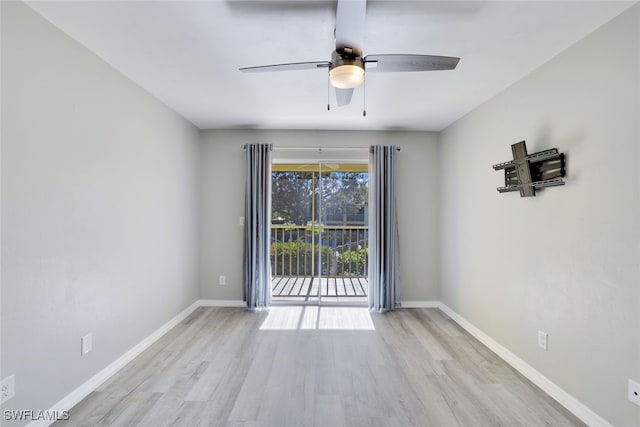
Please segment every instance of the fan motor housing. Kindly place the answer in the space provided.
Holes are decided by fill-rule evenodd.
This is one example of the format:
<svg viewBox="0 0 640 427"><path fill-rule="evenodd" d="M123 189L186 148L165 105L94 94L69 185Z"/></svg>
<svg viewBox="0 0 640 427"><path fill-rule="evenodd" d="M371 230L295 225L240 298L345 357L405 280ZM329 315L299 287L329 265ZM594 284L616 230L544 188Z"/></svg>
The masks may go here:
<svg viewBox="0 0 640 427"><path fill-rule="evenodd" d="M365 68L364 61L361 57L351 57L347 55L342 55L335 50L332 54L331 64L329 68L331 70L338 67L345 65L353 65L363 69Z"/></svg>

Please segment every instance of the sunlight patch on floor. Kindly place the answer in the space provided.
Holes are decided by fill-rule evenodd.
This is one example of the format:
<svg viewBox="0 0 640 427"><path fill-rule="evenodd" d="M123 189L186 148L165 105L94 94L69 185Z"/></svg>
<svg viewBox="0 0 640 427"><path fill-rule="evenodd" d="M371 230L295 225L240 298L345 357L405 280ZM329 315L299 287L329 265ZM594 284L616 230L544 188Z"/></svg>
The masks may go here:
<svg viewBox="0 0 640 427"><path fill-rule="evenodd" d="M375 330L369 311L366 307L328 307L306 306L290 306L286 307L271 307L267 316L261 326L259 330Z"/></svg>

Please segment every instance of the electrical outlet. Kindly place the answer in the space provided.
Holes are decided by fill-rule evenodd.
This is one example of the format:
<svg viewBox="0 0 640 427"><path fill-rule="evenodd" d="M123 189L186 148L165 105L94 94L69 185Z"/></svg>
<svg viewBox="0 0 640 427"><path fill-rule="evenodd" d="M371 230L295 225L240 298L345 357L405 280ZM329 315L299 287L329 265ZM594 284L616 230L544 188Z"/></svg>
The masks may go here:
<svg viewBox="0 0 640 427"><path fill-rule="evenodd" d="M244 226L245 222L245 218L244 216L240 216L239 219L239 226Z"/></svg>
<svg viewBox="0 0 640 427"><path fill-rule="evenodd" d="M15 375L10 375L10 376L2 380L1 385L1 403L4 403L15 396Z"/></svg>
<svg viewBox="0 0 640 427"><path fill-rule="evenodd" d="M546 351L548 350L548 334L544 332L539 330L538 333L538 346Z"/></svg>
<svg viewBox="0 0 640 427"><path fill-rule="evenodd" d="M640 383L638 383L630 379L628 381L628 399L635 404L639 406L640 406Z"/></svg>
<svg viewBox="0 0 640 427"><path fill-rule="evenodd" d="M90 352L92 349L92 334L90 333L81 338L81 355L83 356Z"/></svg>
<svg viewBox="0 0 640 427"><path fill-rule="evenodd" d="M226 276L222 275L220 276L219 277L219 285L224 286L226 285Z"/></svg>

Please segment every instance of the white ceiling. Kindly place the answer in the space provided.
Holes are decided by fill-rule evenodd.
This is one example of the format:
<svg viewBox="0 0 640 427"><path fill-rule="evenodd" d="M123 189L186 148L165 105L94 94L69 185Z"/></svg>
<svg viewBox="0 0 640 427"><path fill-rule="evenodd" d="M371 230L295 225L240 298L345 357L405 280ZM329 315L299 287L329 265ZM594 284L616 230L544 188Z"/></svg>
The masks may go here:
<svg viewBox="0 0 640 427"><path fill-rule="evenodd" d="M329 60L334 47L335 1L220 1L201 2L185 1L27 2L33 9L170 107L202 129L223 128L307 129L384 129L441 130L615 16L631 6L634 2L597 1L499 1L368 1L364 54L406 53L457 56L462 58L456 70L414 73L368 73L366 85L367 117L363 117L363 87L357 88L350 106L337 107L331 90L331 110L327 111L327 71L321 70L245 74L238 72L239 67L292 62Z"/></svg>

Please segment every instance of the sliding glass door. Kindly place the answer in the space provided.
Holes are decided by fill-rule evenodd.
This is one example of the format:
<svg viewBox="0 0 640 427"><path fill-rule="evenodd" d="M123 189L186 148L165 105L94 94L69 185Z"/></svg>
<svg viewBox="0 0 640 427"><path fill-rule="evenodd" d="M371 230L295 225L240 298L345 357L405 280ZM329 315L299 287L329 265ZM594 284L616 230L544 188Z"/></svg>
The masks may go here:
<svg viewBox="0 0 640 427"><path fill-rule="evenodd" d="M367 164L327 162L302 164L273 164L272 225L271 257L273 278L272 283L273 302L303 304L366 304L368 287L367 272L368 244L368 177Z"/></svg>

